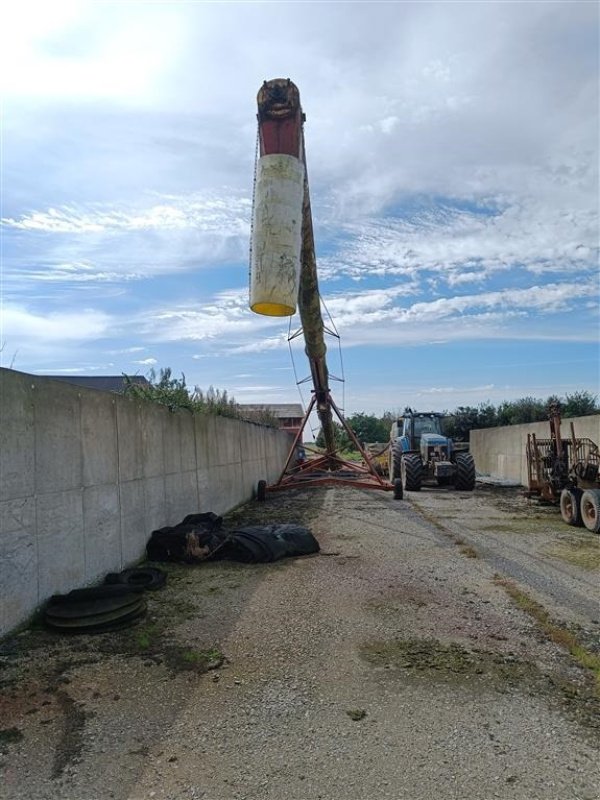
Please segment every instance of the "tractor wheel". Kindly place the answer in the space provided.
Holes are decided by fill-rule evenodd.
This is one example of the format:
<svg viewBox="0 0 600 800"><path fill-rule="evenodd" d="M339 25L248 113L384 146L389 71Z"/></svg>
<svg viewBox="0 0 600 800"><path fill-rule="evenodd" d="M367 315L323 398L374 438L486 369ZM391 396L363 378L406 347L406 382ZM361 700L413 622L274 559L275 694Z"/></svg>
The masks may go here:
<svg viewBox="0 0 600 800"><path fill-rule="evenodd" d="M402 481L400 478L396 478L393 483L394 487L393 493L394 499L399 500L403 500L403 490Z"/></svg>
<svg viewBox="0 0 600 800"><path fill-rule="evenodd" d="M579 527L583 526L581 510L581 500L583 492L579 488L567 487L562 490L560 497L560 508L562 519L566 524Z"/></svg>
<svg viewBox="0 0 600 800"><path fill-rule="evenodd" d="M390 482L394 483L395 480L401 478L401 473L402 451L400 446L398 443L394 443L390 446L388 459L389 477Z"/></svg>
<svg viewBox="0 0 600 800"><path fill-rule="evenodd" d="M256 498L258 502L264 502L266 499L266 485L267 485L265 480L259 480L257 487L257 491Z"/></svg>
<svg viewBox="0 0 600 800"><path fill-rule="evenodd" d="M592 489L590 490L585 490L582 495L580 508L583 523L588 530L594 533L600 532L600 490Z"/></svg>
<svg viewBox="0 0 600 800"><path fill-rule="evenodd" d="M423 465L420 456L413 454L407 454L402 459L402 479L405 491L420 491L421 487L423 469Z"/></svg>
<svg viewBox="0 0 600 800"><path fill-rule="evenodd" d="M456 457L456 468L455 489L465 491L472 491L475 486L476 475L475 464L473 457L470 453L459 453Z"/></svg>

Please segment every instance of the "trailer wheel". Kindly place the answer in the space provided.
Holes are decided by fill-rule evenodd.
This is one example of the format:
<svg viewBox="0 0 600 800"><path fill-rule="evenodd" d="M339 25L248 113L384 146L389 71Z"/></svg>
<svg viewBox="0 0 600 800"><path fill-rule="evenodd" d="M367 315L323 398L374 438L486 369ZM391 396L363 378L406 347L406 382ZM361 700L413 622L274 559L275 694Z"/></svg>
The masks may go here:
<svg viewBox="0 0 600 800"><path fill-rule="evenodd" d="M600 490L591 489L583 492L581 499L581 515L583 523L588 530L594 533L600 532Z"/></svg>
<svg viewBox="0 0 600 800"><path fill-rule="evenodd" d="M560 497L560 508L562 519L566 524L579 527L583 526L581 507L582 490L572 487L567 487L562 490Z"/></svg>
<svg viewBox="0 0 600 800"><path fill-rule="evenodd" d="M393 493L394 499L399 500L403 500L403 490L402 481L400 478L396 478L393 483L394 487Z"/></svg>
<svg viewBox="0 0 600 800"><path fill-rule="evenodd" d="M265 480L259 480L257 487L257 491L256 498L258 502L264 502L266 499L266 485L267 485Z"/></svg>
<svg viewBox="0 0 600 800"><path fill-rule="evenodd" d="M460 453L456 455L456 473L455 486L456 490L471 491L475 488L476 476L475 463L473 457L470 453Z"/></svg>

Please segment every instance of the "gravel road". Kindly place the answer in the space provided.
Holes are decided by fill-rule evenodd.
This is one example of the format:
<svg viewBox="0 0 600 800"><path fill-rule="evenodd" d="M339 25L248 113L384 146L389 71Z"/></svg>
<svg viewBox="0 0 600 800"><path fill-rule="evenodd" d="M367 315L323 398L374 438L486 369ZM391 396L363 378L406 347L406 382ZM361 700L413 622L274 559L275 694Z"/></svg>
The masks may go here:
<svg viewBox="0 0 600 800"><path fill-rule="evenodd" d="M497 577L508 578L543 605L554 622L567 624L591 654L598 653L598 537L562 526L556 511L529 505L513 490L476 490L473 494L429 489L395 502L390 494L333 488L276 495L238 510L232 519L247 522L299 521L309 525L321 543L322 554L269 565L205 564L194 567L170 565L168 587L149 596L149 618L126 632L63 639L36 627L1 643L2 701L0 708L0 798L47 800L243 800L439 800L597 800L600 796L598 689L591 674L541 630L539 622L516 606Z"/></svg>

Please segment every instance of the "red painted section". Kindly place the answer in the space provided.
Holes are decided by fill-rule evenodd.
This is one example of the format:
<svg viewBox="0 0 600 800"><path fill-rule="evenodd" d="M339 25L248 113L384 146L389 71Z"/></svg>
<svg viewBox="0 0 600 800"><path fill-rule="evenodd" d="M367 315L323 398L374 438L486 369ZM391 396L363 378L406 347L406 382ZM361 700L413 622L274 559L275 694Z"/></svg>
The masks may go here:
<svg viewBox="0 0 600 800"><path fill-rule="evenodd" d="M279 120L275 119L267 119L259 122L260 138L260 156L275 154L286 154L301 158L301 131L302 127L300 113L291 117L287 117Z"/></svg>

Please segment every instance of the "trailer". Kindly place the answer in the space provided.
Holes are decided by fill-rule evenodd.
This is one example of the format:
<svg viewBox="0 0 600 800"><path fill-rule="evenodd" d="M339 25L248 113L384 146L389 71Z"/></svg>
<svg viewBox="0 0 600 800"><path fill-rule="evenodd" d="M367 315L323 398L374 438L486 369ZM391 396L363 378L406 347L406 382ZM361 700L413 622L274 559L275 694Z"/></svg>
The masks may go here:
<svg viewBox="0 0 600 800"><path fill-rule="evenodd" d="M527 435L526 454L528 481L526 496L539 498L548 503L559 505L562 518L569 525L583 527L594 533L600 533L600 452L597 444L588 437L576 437L573 422L570 423L570 437L563 438L561 432L561 418L559 406L555 404L549 409L550 438L542 439L532 433Z"/></svg>

